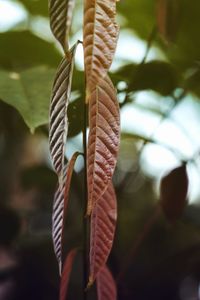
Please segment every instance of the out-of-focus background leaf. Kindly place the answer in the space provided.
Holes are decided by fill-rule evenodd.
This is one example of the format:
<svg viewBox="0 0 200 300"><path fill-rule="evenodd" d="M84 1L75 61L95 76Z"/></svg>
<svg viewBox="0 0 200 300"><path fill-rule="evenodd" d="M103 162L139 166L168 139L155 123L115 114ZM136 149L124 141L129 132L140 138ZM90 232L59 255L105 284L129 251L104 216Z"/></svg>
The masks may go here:
<svg viewBox="0 0 200 300"><path fill-rule="evenodd" d="M117 90L121 113L121 126L122 130L120 152L114 179L118 200L118 226L113 250L109 259L109 265L118 283L119 299L156 300L178 300L199 299L200 265L200 158L200 20L199 15L200 1L174 0L122 0L117 2L118 12L118 19L121 29L116 55L111 70L111 76ZM0 199L1 211L4 218L0 218L0 250L4 256L4 261L0 261L0 284L4 289L4 294L13 292L13 299L58 299L58 289L59 285L58 270L51 240L51 216L53 196L57 182L52 167L48 147L48 121L50 94L54 75L63 55L48 26L48 0L0 0L0 182ZM160 197L159 190L160 181L167 173L186 162L189 184L188 201L180 218L171 225L162 210L158 210ZM68 142L66 152L66 159L70 158L74 151L82 151L82 130L84 122L83 107L85 93L84 88L83 57L80 45L76 55L76 66L73 78L72 93L68 112L69 122ZM82 244L83 189L83 163L80 159L75 166L70 194L70 202L65 234L65 252ZM82 299L81 275L81 252L75 263L70 284L69 299ZM77 39L82 39L82 0L77 0L70 42L71 46ZM1 280L6 275L11 288L7 289ZM96 299L96 294L92 290L89 299ZM169 10L163 11L167 4ZM129 262L126 268L126 256ZM177 189L183 188L178 184ZM157 21L161 18L162 24Z"/></svg>

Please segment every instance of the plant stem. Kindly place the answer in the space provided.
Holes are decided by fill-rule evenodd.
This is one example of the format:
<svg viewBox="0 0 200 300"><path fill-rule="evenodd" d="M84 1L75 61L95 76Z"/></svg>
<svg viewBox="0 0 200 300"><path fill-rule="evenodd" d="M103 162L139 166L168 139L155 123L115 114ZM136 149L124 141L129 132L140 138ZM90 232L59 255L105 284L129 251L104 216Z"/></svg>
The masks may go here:
<svg viewBox="0 0 200 300"><path fill-rule="evenodd" d="M85 215L87 208L88 191L87 184L87 124L88 108L86 103L84 101L84 109L83 107L84 112L84 116L83 133L83 141L84 161L84 197L83 220L83 300L87 300L87 293L86 289L88 277L88 236L87 238L88 232L88 220L85 216Z"/></svg>
<svg viewBox="0 0 200 300"><path fill-rule="evenodd" d="M153 42L155 38L157 33L157 29L156 26L154 26L151 32L147 42L147 45L146 49L145 54L141 62L141 65L145 63L146 61L150 50Z"/></svg>

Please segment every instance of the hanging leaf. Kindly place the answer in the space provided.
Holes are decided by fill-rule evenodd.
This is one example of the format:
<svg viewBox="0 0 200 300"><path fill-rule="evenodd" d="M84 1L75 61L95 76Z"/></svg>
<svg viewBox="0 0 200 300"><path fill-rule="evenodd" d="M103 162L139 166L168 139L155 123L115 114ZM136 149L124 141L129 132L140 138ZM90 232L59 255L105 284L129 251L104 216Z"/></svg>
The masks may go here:
<svg viewBox="0 0 200 300"><path fill-rule="evenodd" d="M169 221L173 223L175 221L179 218L180 218L187 203L188 182L188 178L187 173L186 166L185 164L173 170L162 179L161 183L160 192L161 196L160 203L164 213Z"/></svg>
<svg viewBox="0 0 200 300"><path fill-rule="evenodd" d="M158 0L157 5L157 23L158 29L163 38L168 42L173 42L175 39L177 34L179 15L179 7L180 5L179 0Z"/></svg>
<svg viewBox="0 0 200 300"><path fill-rule="evenodd" d="M49 6L50 22L50 26L53 33L55 37L60 43L65 53L68 51L68 38L71 27L73 11L75 4L75 0L49 0Z"/></svg>
<svg viewBox="0 0 200 300"><path fill-rule="evenodd" d="M58 68L54 82L50 107L50 124L49 135L50 151L52 158L53 165L57 174L59 178L60 184L63 178L64 162L64 157L65 145L67 136L68 128L68 121L67 110L70 96L72 80L74 61L75 53L78 42L71 49L67 55L67 57L63 59L59 67Z"/></svg>
<svg viewBox="0 0 200 300"><path fill-rule="evenodd" d="M41 66L28 69L23 71L17 72L0 71L0 99L17 109L20 114L23 118L26 124L30 129L32 134L37 127L48 123L49 101L52 78L53 78L55 70L54 69L50 69L44 66Z"/></svg>
<svg viewBox="0 0 200 300"><path fill-rule="evenodd" d="M110 272L106 265L104 265L101 270L97 276L97 290L98 300L116 300L117 298L117 290L116 285L111 273Z"/></svg>
<svg viewBox="0 0 200 300"><path fill-rule="evenodd" d="M90 267L89 286L92 285L97 275L100 270L105 264L107 260L111 250L113 242L116 225L117 215L117 204L115 192L112 182L110 182L108 188L101 198L96 203L92 212L91 219L90 247Z"/></svg>
<svg viewBox="0 0 200 300"><path fill-rule="evenodd" d="M63 234L65 221L66 217L68 202L68 198L70 185L73 171L75 163L77 158L80 154L81 153L77 152L73 154L73 155L66 168L65 167L66 172L64 175L64 182L61 189L61 187L58 187L54 197L53 209L52 218L52 233L54 249L58 261L59 267L60 272L61 274L62 262L62 254Z"/></svg>
<svg viewBox="0 0 200 300"><path fill-rule="evenodd" d="M99 83L101 79L105 77L111 65L115 51L118 37L119 30L118 26L115 21L116 11L116 0L84 0L84 38L83 42L85 63L86 77L87 88L86 95L86 101L90 100L89 99L89 95L92 89Z"/></svg>
<svg viewBox="0 0 200 300"><path fill-rule="evenodd" d="M108 76L101 81L91 95L89 103L89 134L87 158L87 167L88 189L88 201L87 214L90 216L93 206L104 193L107 188L109 183L111 180L116 164L117 156L119 145L120 133L119 106L116 97L116 93L111 81Z"/></svg>
<svg viewBox="0 0 200 300"><path fill-rule="evenodd" d="M72 249L67 256L66 260L65 261L63 270L61 280L60 291L60 295L59 299L62 300L66 300L68 288L70 276L75 257L77 253L77 249Z"/></svg>

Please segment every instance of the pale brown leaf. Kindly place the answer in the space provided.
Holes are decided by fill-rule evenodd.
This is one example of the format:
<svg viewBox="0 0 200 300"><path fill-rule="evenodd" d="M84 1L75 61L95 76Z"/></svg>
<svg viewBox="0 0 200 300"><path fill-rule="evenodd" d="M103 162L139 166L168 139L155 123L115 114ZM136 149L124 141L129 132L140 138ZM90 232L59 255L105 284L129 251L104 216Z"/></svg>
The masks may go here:
<svg viewBox="0 0 200 300"><path fill-rule="evenodd" d="M111 250L113 242L115 232L117 216L117 204L115 192L112 182L111 181L106 191L102 196L96 203L92 212L91 219L90 245L90 267L89 286L93 283L97 275L101 268L105 265Z"/></svg>
<svg viewBox="0 0 200 300"><path fill-rule="evenodd" d="M87 214L90 215L94 205L104 193L110 183L116 165L120 136L120 127L119 106L116 97L116 93L112 83L107 75L106 78L102 80L92 93L89 102L89 135L87 157L87 169L88 191L88 201Z"/></svg>
<svg viewBox="0 0 200 300"><path fill-rule="evenodd" d="M71 49L68 54L66 58L64 58L58 68L54 82L50 107L50 120L49 137L50 151L52 159L53 165L61 183L63 177L64 163L64 159L65 145L67 136L68 128L68 123L67 110L69 102L74 64L74 60L76 48L78 43L76 43Z"/></svg>
<svg viewBox="0 0 200 300"><path fill-rule="evenodd" d="M49 0L49 5L50 25L51 29L55 37L60 43L63 48L64 52L67 53L68 49L68 38L71 27L71 26L73 11L75 4L75 0Z"/></svg>
<svg viewBox="0 0 200 300"><path fill-rule="evenodd" d="M106 75L111 65L116 48L119 30L118 26L115 21L116 11L116 0L84 0L84 40L83 38L84 53L86 76L87 91L86 92L86 101L88 101L90 96L91 91Z"/></svg>
<svg viewBox="0 0 200 300"><path fill-rule="evenodd" d="M62 264L62 250L63 238L64 226L66 217L68 202L69 191L71 182L72 175L75 163L77 158L80 154L81 153L77 152L75 153L74 153L65 170L64 179L62 187L58 186L58 188L55 194L54 199L52 217L52 233L54 249L58 261L59 267L60 272L61 274Z"/></svg>
<svg viewBox="0 0 200 300"><path fill-rule="evenodd" d="M162 179L160 189L160 203L164 213L168 220L173 223L175 221L179 218L180 218L187 203L188 183L188 178L187 173L186 166L185 164L181 166L176 168L169 173Z"/></svg>
<svg viewBox="0 0 200 300"><path fill-rule="evenodd" d="M72 249L74 250L71 250L67 256L67 257L65 261L64 266L62 273L61 280L60 291L60 295L59 300L66 300L70 276L75 257L77 253L77 249Z"/></svg>
<svg viewBox="0 0 200 300"><path fill-rule="evenodd" d="M161 35L166 42L169 43L174 41L176 37L178 29L179 16L179 12L180 0L157 0L157 24L158 30Z"/></svg>
<svg viewBox="0 0 200 300"><path fill-rule="evenodd" d="M101 270L97 276L97 290L98 300L116 300L117 298L117 290L116 285L111 273L106 265L104 265Z"/></svg>

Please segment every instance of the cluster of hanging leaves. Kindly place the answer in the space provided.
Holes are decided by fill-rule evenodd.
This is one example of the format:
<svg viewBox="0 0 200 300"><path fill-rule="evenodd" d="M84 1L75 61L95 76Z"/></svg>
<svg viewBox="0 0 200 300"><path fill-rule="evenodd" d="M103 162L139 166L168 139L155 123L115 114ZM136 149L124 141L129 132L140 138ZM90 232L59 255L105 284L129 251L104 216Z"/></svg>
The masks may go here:
<svg viewBox="0 0 200 300"><path fill-rule="evenodd" d="M112 182L112 178L116 165L120 136L120 128L119 107L114 86L108 74L109 69L112 63L117 43L119 28L115 20L116 16L116 0L84 0L83 42L86 90L85 106L88 105L89 130L86 158L88 199L86 215L90 218L90 234L89 269L88 288L96 279L98 299L116 299L116 286L111 274L106 265L107 260L111 250L114 238L117 216L117 204L115 192ZM73 249L67 256L63 251L63 237L68 201L69 190L75 162L80 153L76 151L67 165L65 161L65 151L68 129L68 120L67 113L71 89L76 48L80 42L69 48L69 35L73 14L73 10L76 6L75 0L49 0L50 25L52 32L64 51L64 57L59 66L54 80L50 108L50 120L49 137L50 151L53 165L58 177L58 187L54 199L52 221L52 230L54 249L58 261L61 277L60 299L64 300L66 296L70 273L77 250Z"/></svg>

